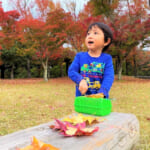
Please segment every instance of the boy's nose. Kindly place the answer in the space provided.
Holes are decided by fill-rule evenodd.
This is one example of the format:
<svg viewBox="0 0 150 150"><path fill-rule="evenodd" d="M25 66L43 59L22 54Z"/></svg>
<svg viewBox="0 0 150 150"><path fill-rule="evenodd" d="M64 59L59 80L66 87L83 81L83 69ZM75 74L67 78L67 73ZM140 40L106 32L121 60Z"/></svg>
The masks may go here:
<svg viewBox="0 0 150 150"><path fill-rule="evenodd" d="M93 37L93 35L91 33L88 37L88 39L92 39Z"/></svg>

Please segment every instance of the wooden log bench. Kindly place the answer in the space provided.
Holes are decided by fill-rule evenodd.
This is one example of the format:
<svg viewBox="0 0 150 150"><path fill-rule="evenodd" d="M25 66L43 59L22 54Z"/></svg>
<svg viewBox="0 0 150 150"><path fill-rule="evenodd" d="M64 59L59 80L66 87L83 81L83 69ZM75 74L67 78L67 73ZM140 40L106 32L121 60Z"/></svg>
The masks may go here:
<svg viewBox="0 0 150 150"><path fill-rule="evenodd" d="M70 137L65 137L59 133L49 128L49 126L54 124L54 121L43 124L23 130L10 134L3 136L0 137L0 150L16 150L16 146L17 147L21 148L31 144L31 138L34 136L39 140L52 145L58 148L60 148L60 150L129 150L133 149L134 145L138 143L139 137L139 123L136 117L132 114L120 113L112 112L110 115L103 117L107 119L105 121L101 123L95 124L92 126L99 126L99 131L90 136Z"/></svg>

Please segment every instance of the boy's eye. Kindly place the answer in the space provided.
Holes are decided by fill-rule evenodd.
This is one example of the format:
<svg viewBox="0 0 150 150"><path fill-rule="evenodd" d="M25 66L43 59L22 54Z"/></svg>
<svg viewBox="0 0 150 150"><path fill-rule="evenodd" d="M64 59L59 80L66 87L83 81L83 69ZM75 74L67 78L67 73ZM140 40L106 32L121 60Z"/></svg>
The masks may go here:
<svg viewBox="0 0 150 150"><path fill-rule="evenodd" d="M94 32L94 34L99 34L96 32Z"/></svg>
<svg viewBox="0 0 150 150"><path fill-rule="evenodd" d="M88 35L90 35L89 31L87 34Z"/></svg>

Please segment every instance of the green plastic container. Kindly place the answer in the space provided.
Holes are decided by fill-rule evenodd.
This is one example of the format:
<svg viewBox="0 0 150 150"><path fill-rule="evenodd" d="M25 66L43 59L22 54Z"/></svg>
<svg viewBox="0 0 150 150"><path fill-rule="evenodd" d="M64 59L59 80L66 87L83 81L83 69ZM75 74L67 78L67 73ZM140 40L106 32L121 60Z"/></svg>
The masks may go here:
<svg viewBox="0 0 150 150"><path fill-rule="evenodd" d="M80 97L76 97L75 100L74 105L76 113L77 112L82 113L95 115L100 116L105 116L110 114L111 112L112 106L111 101L110 99L102 98L94 98L83 96L78 96Z"/></svg>

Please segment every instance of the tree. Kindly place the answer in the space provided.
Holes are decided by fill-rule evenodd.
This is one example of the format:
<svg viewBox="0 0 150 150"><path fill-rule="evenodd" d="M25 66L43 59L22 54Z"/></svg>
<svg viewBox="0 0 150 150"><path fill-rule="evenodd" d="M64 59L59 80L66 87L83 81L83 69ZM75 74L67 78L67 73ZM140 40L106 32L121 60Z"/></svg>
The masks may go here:
<svg viewBox="0 0 150 150"><path fill-rule="evenodd" d="M78 7L80 6L77 6L78 1L76 0L72 0L70 1L66 1L62 4L65 4L65 9L66 11L71 13L72 17L73 20L77 20L78 18L78 13L80 12L78 12L80 8Z"/></svg>
<svg viewBox="0 0 150 150"><path fill-rule="evenodd" d="M134 48L139 45L140 41L142 41L148 36L147 31L148 31L145 27L145 26L147 23L147 17L146 19L147 13L145 9L143 9L142 1L141 1L139 6L139 3L133 4L135 5L131 4L128 3L128 9L121 14L121 8L118 8L118 10L116 14L114 15L113 19L111 18L108 19L107 22L111 26L114 33L114 45L112 48L112 55L116 56L116 58L118 62L118 79L121 79L122 69L123 62L124 62L132 51L134 51ZM122 7L121 4L120 7Z"/></svg>
<svg viewBox="0 0 150 150"><path fill-rule="evenodd" d="M11 6L12 11L13 10L17 10L18 13L19 11L20 17L20 18L24 19L22 18L28 18L26 17L30 18L33 18L32 12L34 8L35 10L35 5L34 0L20 0L22 1L18 0L8 0L9 6Z"/></svg>
<svg viewBox="0 0 150 150"><path fill-rule="evenodd" d="M70 14L64 13L66 12L62 9L56 9L56 10L49 12L48 15L46 22L39 19L22 20L21 19L20 24L22 28L22 31L24 31L22 37L22 41L28 45L29 45L29 50L34 50L37 57L37 59L39 59L43 67L44 71L44 80L46 81L48 80L47 73L50 56L57 52L58 54L59 47L65 42L66 36L65 29L67 21L67 16Z"/></svg>
<svg viewBox="0 0 150 150"><path fill-rule="evenodd" d="M68 70L69 66L71 63L76 53L73 51L69 49L71 48L65 48L63 51L62 57L64 58L64 62L66 63L66 74L68 74Z"/></svg>
<svg viewBox="0 0 150 150"><path fill-rule="evenodd" d="M84 42L86 33L86 25L82 22L79 20L78 21L70 20L70 25L68 26L66 31L67 35L67 40L66 38L67 43L72 47L70 47L73 51L77 52L84 51L86 50Z"/></svg>
<svg viewBox="0 0 150 150"><path fill-rule="evenodd" d="M114 59L116 59L118 66L117 65L118 75L118 79L121 79L122 69L123 62L127 59L128 55L132 52L137 45L147 37L148 37L148 32L149 28L148 27L149 21L146 9L144 0L140 0L133 3L127 3L126 8L123 12L123 8L126 7L121 3L116 5L114 10L112 14L110 16L104 13L99 12L97 15L99 14L100 16L96 16L97 19L99 19L99 21L103 22L109 25L111 28L113 32L114 36L113 45L110 49L112 51L109 51L112 55ZM101 7L101 4L97 4L97 8ZM95 1L100 3L104 1L102 1ZM91 0L90 2L96 2ZM100 15L102 14L104 14L104 15Z"/></svg>
<svg viewBox="0 0 150 150"><path fill-rule="evenodd" d="M26 64L27 72L27 77L30 78L31 78L31 70L30 72L31 67L29 66L31 66L31 62L35 56L35 51L33 47L34 46L32 42L32 40L28 40L30 39L26 40L20 40L16 42L16 55L22 57L26 63L24 64Z"/></svg>
<svg viewBox="0 0 150 150"><path fill-rule="evenodd" d="M17 51L15 46L10 49L3 49L2 51L1 58L5 67L5 69L8 68L6 69L10 69L10 78L13 79L14 79L14 70L17 64L22 63L20 62L24 59L18 55L17 56Z"/></svg>
<svg viewBox="0 0 150 150"><path fill-rule="evenodd" d="M66 69L65 72L66 76L68 74L68 70L69 66L71 63L76 53L69 48L60 47L59 49L59 53L54 53L50 58L50 65L58 65L60 66L60 70L61 76L64 76L63 71L63 65L65 64Z"/></svg>
<svg viewBox="0 0 150 150"><path fill-rule="evenodd" d="M26 31L22 34L21 41L27 46L27 50L30 52L32 51L36 54L38 59L40 59L40 63L41 62L44 69L44 78L47 82L47 73L48 57L48 47L47 43L49 40L48 34L46 32L46 27L45 22L40 21L36 19L32 19L30 20L22 20L22 23L20 24L22 28L22 33L24 29ZM49 29L48 27L47 30Z"/></svg>
<svg viewBox="0 0 150 150"><path fill-rule="evenodd" d="M8 53L12 54L11 49L12 51L12 47L15 47L15 43L18 39L17 33L18 34L16 26L18 18L19 18L20 14L16 11L15 10L11 11L4 12L3 7L2 9L2 4L0 1L0 28L1 26L0 35L0 40L1 50L2 48L1 53L5 52L2 50L8 50L7 53L7 55L9 55ZM14 61L11 61L12 70L12 74L11 77L13 78ZM4 66L3 69L4 70L5 70ZM3 57L6 58L8 57Z"/></svg>
<svg viewBox="0 0 150 150"><path fill-rule="evenodd" d="M47 24L56 25L57 25L57 28L55 28L52 33L57 35L55 36L57 39L55 44L57 45L54 45L54 43L52 49L56 51L53 52L55 56L57 56L57 58L61 59L60 63L61 62L65 59L62 56L62 55L64 48L62 48L62 45L67 42L69 41L67 39L68 35L68 31L71 23L72 17L70 13L66 13L63 9L59 8L60 9L56 8L55 10L49 13L48 14L47 20ZM57 50L62 50L60 51ZM56 54L57 51L57 55ZM60 58L61 57L63 58Z"/></svg>
<svg viewBox="0 0 150 150"><path fill-rule="evenodd" d="M14 10L12 11L10 11L4 12L3 8L1 6L1 2L0 5L0 28L1 26L0 35L0 42L1 46L9 49L12 45L13 47L15 40L16 42L17 37L17 33L16 26L17 20L19 17L20 16L18 12Z"/></svg>
<svg viewBox="0 0 150 150"><path fill-rule="evenodd" d="M136 55L134 54L131 55L132 57L133 58L129 60L133 62L131 64L133 65L134 71L134 75L136 76L141 74L142 72L142 76L145 76L145 73L147 73L147 75L150 75L150 73L148 73L150 70L150 52L148 51L142 51L138 49L135 49L136 53L137 53Z"/></svg>
<svg viewBox="0 0 150 150"><path fill-rule="evenodd" d="M60 3L61 2L57 2L55 3L51 0L35 0L35 2L37 6L36 12L39 19L43 20L41 21L46 21L48 13L52 12L50 11L55 11L56 9L60 9L61 8Z"/></svg>
<svg viewBox="0 0 150 150"><path fill-rule="evenodd" d="M106 15L104 16L109 17L113 15L114 11L118 6L119 2L119 0L90 0L88 3L88 5L92 5L93 11L92 9L92 14L95 16L102 15Z"/></svg>

